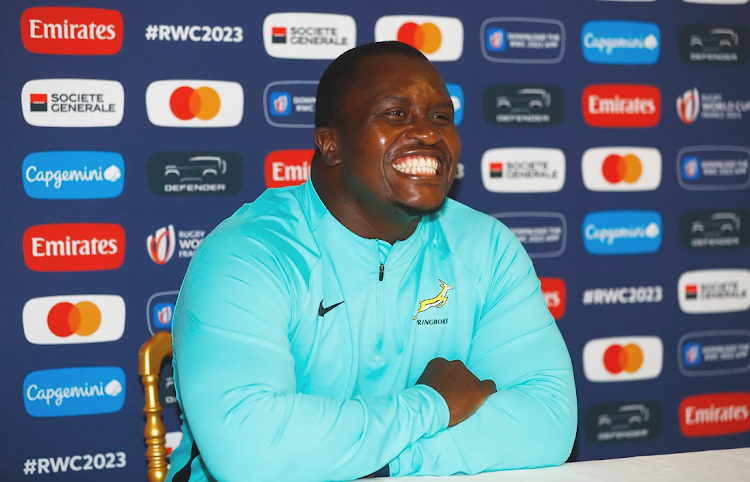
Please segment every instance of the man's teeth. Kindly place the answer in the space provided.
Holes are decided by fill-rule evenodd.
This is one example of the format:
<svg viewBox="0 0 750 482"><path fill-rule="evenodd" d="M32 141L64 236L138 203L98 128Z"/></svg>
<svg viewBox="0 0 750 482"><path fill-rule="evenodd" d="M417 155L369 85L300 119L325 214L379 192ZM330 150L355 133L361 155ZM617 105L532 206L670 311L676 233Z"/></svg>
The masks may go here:
<svg viewBox="0 0 750 482"><path fill-rule="evenodd" d="M436 159L429 157L428 158L422 157L411 157L403 161L399 162L392 165L394 169L406 174L414 174L433 175L437 174L438 162Z"/></svg>

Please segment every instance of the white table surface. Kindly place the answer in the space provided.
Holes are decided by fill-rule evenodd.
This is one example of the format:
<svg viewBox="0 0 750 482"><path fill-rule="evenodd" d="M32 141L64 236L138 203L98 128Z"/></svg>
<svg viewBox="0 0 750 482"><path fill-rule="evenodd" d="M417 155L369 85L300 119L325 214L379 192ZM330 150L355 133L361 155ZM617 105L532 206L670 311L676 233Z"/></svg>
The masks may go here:
<svg viewBox="0 0 750 482"><path fill-rule="evenodd" d="M381 478L372 480L407 482L590 482L598 481L617 482L663 481L684 482L688 481L715 482L750 482L750 448L733 449L626 458L568 463L558 467L492 472L472 476L458 475L447 477L405 477L394 479Z"/></svg>

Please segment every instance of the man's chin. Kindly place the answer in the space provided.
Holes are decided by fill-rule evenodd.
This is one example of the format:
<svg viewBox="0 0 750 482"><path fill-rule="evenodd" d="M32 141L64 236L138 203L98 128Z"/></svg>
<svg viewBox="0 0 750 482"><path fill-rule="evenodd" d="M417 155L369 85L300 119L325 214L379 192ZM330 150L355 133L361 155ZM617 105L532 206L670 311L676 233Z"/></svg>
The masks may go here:
<svg viewBox="0 0 750 482"><path fill-rule="evenodd" d="M445 197L440 204L432 206L418 206L391 199L391 205L396 208L402 211L411 217L419 217L428 216L439 212L443 207L445 203Z"/></svg>

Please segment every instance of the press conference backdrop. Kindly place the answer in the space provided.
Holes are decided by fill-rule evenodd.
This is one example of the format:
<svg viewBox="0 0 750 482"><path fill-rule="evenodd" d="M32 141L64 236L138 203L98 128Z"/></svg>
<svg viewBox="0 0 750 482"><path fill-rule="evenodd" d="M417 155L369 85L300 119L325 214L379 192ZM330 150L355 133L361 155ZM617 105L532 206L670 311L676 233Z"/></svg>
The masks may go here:
<svg viewBox="0 0 750 482"><path fill-rule="evenodd" d="M750 87L750 4L743 0L425 2L239 1L64 2L2 1L2 191L3 206L0 400L2 404L0 472L2 480L144 480L142 386L137 373L137 348L155 332L170 329L176 293L195 248L217 223L268 188L299 183L308 177L316 83L330 60L353 46L377 40L400 40L421 49L443 74L456 108L456 120L464 147L453 197L506 223L532 256L547 302L567 342L575 370L579 400L579 427L574 457L580 460L746 446L750 444ZM169 409L166 418L170 448L180 439L176 416ZM167 371L161 398L167 406L175 402Z"/></svg>

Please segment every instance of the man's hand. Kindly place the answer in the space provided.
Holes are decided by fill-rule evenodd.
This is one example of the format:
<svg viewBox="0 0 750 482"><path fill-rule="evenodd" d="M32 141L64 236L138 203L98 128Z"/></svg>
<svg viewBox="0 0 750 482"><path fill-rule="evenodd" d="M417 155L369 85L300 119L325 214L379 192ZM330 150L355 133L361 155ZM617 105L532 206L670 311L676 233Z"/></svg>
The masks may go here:
<svg viewBox="0 0 750 482"><path fill-rule="evenodd" d="M449 428L471 417L485 401L489 396L497 391L494 381L490 380L481 381L459 360L449 361L443 358L434 358L427 365L424 371L415 384L424 384L436 390L446 402L450 411Z"/></svg>

